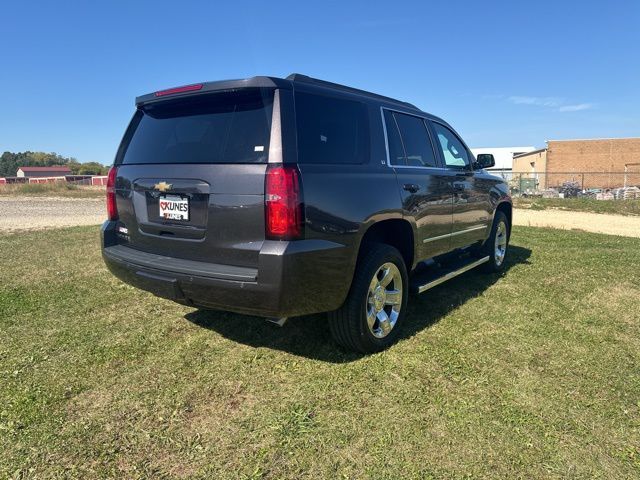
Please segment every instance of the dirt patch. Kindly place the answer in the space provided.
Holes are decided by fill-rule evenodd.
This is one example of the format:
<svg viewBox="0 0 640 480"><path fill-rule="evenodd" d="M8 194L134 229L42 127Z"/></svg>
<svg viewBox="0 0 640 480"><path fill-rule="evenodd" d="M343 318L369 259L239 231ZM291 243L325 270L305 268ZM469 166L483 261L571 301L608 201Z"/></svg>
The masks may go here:
<svg viewBox="0 0 640 480"><path fill-rule="evenodd" d="M570 211L514 209L514 225L526 226L545 227L569 230L581 230L590 232L624 236L640 238L640 217L615 215Z"/></svg>
<svg viewBox="0 0 640 480"><path fill-rule="evenodd" d="M75 198L28 196L0 196L0 232L13 232L83 225L97 225L102 223L106 218L105 200L101 198Z"/></svg>

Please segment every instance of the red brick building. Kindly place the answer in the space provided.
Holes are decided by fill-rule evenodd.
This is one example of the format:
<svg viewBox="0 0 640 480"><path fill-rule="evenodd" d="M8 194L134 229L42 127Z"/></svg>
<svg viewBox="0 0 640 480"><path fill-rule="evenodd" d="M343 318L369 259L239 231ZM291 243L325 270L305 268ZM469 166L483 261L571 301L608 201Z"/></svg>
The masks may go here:
<svg viewBox="0 0 640 480"><path fill-rule="evenodd" d="M627 170L626 180L628 185L640 186L640 165L629 165L635 163L640 163L640 138L611 138L609 139L560 140L549 140L545 149L538 150L520 155L514 157L513 172L524 173L528 176L535 175L539 181L539 188L557 187L566 181L575 181L580 182L583 188L614 188L623 186L625 181L625 165Z"/></svg>

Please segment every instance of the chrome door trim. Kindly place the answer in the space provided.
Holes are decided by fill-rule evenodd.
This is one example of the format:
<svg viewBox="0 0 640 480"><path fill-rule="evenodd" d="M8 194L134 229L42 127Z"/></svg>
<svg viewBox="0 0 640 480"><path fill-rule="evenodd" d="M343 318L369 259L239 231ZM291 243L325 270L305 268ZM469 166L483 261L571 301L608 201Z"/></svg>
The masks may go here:
<svg viewBox="0 0 640 480"><path fill-rule="evenodd" d="M416 169L441 171L448 171L448 169L444 167L431 167L421 166L399 165L393 165L390 163L390 159L388 137L384 115L384 111L396 112L402 114L419 118L426 122L430 120L430 119L424 116L395 109L382 106L380 106L381 119L382 123L385 143L386 157L386 165L391 168L410 169ZM429 128L425 124L425 129L430 140L431 146L434 153L434 158L438 158L438 154Z"/></svg>
<svg viewBox="0 0 640 480"><path fill-rule="evenodd" d="M275 89L272 110L272 121L269 144L268 159L268 163L283 163L282 130L280 100L280 89Z"/></svg>
<svg viewBox="0 0 640 480"><path fill-rule="evenodd" d="M423 243L426 243L456 236L475 231L482 229L486 229L488 225L477 225L467 229L454 232L447 234L434 237L430 237L423 240Z"/></svg>
<svg viewBox="0 0 640 480"><path fill-rule="evenodd" d="M386 163L388 167L393 168L390 163L389 147L388 138L388 134L386 126L386 124L384 116L384 111L383 107L380 107L381 118L382 122L384 138L385 143L386 159Z"/></svg>

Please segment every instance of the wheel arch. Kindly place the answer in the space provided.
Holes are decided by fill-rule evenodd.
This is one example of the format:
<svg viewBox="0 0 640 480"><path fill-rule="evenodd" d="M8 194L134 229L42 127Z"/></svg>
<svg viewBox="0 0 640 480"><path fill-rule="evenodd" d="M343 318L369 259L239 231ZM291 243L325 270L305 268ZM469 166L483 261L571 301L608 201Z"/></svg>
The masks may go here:
<svg viewBox="0 0 640 480"><path fill-rule="evenodd" d="M358 258L366 250L367 246L373 243L383 243L394 247L400 252L405 262L407 271L411 271L413 267L413 263L415 259L415 235L413 226L408 220L401 218L394 218L377 221L371 224L365 231L361 239L358 251Z"/></svg>
<svg viewBox="0 0 640 480"><path fill-rule="evenodd" d="M504 213L507 218L508 224L508 238L510 238L511 233L512 229L513 207L511 202L505 200L499 203L496 207L494 214L495 219L495 212L500 211Z"/></svg>

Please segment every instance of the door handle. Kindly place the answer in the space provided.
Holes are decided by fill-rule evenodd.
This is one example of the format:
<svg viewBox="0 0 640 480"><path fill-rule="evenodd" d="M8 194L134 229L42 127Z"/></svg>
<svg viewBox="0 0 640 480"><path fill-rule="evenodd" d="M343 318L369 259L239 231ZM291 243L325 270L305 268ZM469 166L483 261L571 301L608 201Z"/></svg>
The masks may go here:
<svg viewBox="0 0 640 480"><path fill-rule="evenodd" d="M408 183L403 185L403 189L411 193L415 193L420 189L420 185Z"/></svg>

